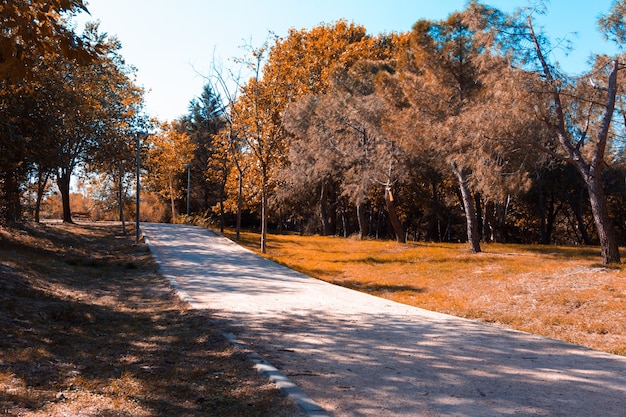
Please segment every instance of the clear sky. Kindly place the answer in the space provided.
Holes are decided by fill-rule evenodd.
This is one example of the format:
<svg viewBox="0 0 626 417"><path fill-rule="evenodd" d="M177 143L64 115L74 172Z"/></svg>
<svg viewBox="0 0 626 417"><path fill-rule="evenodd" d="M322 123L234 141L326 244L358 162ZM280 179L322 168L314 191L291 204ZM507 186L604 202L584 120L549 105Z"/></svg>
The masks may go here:
<svg viewBox="0 0 626 417"><path fill-rule="evenodd" d="M290 28L311 28L322 23L332 23L342 19L364 26L370 34L410 31L416 20L423 19L444 20L449 14L465 7L466 0L211 0L86 0L91 16L83 16L82 20L100 20L102 31L118 37L122 44L122 54L128 63L138 68L138 83L147 89L146 101L148 113L162 120L171 120L187 113L189 101L200 95L205 81L200 74L209 75L213 61L220 61L224 66L233 65L232 58L245 56L244 45L261 46L270 31L280 36L285 36ZM592 52L601 53L610 51L610 45L606 44L597 29L597 18L609 10L613 0L552 0L549 4L549 12L539 22L553 38L567 38L573 43L574 51L566 57L557 51L555 57L568 72L576 73L586 69L586 61ZM527 0L487 0L482 2L506 11L529 4Z"/></svg>

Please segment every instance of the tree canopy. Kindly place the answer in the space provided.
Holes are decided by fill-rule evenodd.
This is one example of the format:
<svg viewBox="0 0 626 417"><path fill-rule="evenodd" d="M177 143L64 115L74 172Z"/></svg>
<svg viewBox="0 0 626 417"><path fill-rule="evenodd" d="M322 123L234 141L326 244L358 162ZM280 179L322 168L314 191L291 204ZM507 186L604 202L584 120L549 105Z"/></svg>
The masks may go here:
<svg viewBox="0 0 626 417"><path fill-rule="evenodd" d="M303 232L367 236L391 236L403 242L407 237L467 241L472 252L481 251L480 241L596 242L602 247L603 263L619 262L618 242L625 240L624 219L612 220L617 214L615 202L624 196L624 186L612 187L606 196L608 171L623 177L623 117L620 74L623 57L598 57L588 73L570 77L546 60L547 36L534 32L533 17L525 8L509 15L473 0L463 11L453 13L442 21L419 20L408 33L370 36L363 27L342 21L309 29L291 30L286 38L272 38L245 60L254 73L232 105L229 138L239 138L238 152L253 161L246 180L250 188L259 187L263 250L268 221L279 228L294 227ZM623 2L619 2L598 21L609 39L622 43ZM551 187L563 180L582 197L575 199ZM580 182L561 166L570 163L578 173Z"/></svg>
<svg viewBox="0 0 626 417"><path fill-rule="evenodd" d="M68 27L66 17L81 12L88 12L83 0L16 1L4 0L0 4L0 19L2 36L0 36L0 79L9 78L21 78L33 75L40 57L52 53L59 52L68 59L85 62L95 58L97 51L94 45L88 45Z"/></svg>

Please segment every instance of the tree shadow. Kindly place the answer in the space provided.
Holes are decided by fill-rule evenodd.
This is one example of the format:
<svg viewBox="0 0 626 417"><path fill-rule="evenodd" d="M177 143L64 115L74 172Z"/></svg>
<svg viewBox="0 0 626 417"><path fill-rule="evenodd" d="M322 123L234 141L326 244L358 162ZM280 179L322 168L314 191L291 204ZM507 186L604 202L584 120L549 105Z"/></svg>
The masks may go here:
<svg viewBox="0 0 626 417"><path fill-rule="evenodd" d="M232 350L220 329L212 323L209 311L189 310L162 277L155 273L157 266L143 247L120 241L122 247L94 246L93 241L59 230L40 231L34 242L56 242L51 246L38 248L27 243L6 244L0 252L0 365L0 410L19 410L24 413L50 411L58 407L96 407L100 415L202 416L273 415L276 410L286 410L280 415L291 415L294 409L276 389L263 388L266 382L257 375L243 353ZM126 258L109 256L112 252L136 251ZM69 408L68 414L76 414L82 410ZM131 259L136 268L128 268Z"/></svg>
<svg viewBox="0 0 626 417"><path fill-rule="evenodd" d="M359 281L345 280L332 282L336 284L351 289L373 294L387 293L392 292L402 292L423 293L427 291L425 288L406 285L375 284L373 283L364 283Z"/></svg>

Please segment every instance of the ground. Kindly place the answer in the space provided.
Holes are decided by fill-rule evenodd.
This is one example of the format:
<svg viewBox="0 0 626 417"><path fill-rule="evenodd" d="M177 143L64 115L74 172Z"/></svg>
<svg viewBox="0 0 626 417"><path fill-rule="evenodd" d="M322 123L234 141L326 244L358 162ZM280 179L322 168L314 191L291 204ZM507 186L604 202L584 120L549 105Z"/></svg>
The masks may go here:
<svg viewBox="0 0 626 417"><path fill-rule="evenodd" d="M203 416L299 416L302 412L254 370L244 351L234 349L211 320L210 312L189 309L158 273L157 265L144 244L134 245L134 229L124 235L120 226L111 224L31 224L0 228L0 348L0 415L19 416Z"/></svg>

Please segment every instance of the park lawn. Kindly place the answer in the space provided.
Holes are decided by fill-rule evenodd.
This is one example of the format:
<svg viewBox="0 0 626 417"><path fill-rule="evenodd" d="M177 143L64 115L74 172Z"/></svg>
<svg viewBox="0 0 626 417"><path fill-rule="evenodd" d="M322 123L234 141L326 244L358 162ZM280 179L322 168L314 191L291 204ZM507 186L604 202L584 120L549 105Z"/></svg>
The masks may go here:
<svg viewBox="0 0 626 417"><path fill-rule="evenodd" d="M268 238L267 258L319 279L413 306L489 323L549 337L615 354L626 355L626 273L624 265L605 267L601 264L600 251L597 247L576 247L502 244L482 244L483 253L470 254L465 244L411 242L403 245L392 241L347 239L336 237L302 236L291 234L271 234ZM259 235L245 232L241 235L240 244L258 252ZM233 239L234 234L230 231L225 234Z"/></svg>
<svg viewBox="0 0 626 417"><path fill-rule="evenodd" d="M108 224L50 225L27 224L9 229L0 227L0 390L0 416L178 416L287 416L302 415L300 410L273 385L256 372L243 350L231 348L209 312L189 309L157 272L157 265L146 246L133 244L134 230L127 235L121 234L121 227Z"/></svg>

